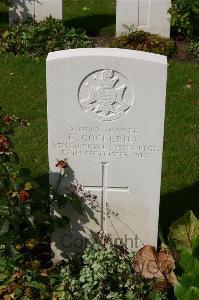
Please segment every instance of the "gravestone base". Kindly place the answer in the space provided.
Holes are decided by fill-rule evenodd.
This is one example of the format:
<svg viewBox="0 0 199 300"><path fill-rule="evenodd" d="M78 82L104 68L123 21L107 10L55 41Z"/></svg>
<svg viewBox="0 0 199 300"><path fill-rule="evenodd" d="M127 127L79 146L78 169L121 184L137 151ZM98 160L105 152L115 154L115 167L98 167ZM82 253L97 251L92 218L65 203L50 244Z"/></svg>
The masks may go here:
<svg viewBox="0 0 199 300"><path fill-rule="evenodd" d="M171 0L117 0L116 17L116 36L120 36L123 33L128 32L124 25L129 27L133 26L136 30L142 30L150 33L157 34L164 37L170 37L170 16L168 12L171 5Z"/></svg>

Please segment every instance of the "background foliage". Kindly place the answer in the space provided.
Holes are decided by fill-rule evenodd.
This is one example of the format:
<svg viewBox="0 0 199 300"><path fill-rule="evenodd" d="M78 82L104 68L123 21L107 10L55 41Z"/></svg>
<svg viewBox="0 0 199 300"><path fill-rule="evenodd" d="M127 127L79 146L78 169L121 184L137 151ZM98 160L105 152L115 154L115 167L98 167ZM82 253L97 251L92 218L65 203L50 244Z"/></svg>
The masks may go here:
<svg viewBox="0 0 199 300"><path fill-rule="evenodd" d="M92 41L86 35L84 30L76 29L66 29L62 21L56 20L50 17L45 20L39 23L30 22L25 25L20 25L12 27L11 29L4 32L0 38L0 53L4 53L9 52L16 54L40 55L47 55L49 52L63 49L87 47L92 47Z"/></svg>
<svg viewBox="0 0 199 300"><path fill-rule="evenodd" d="M150 52L163 55L170 56L174 53L176 48L175 46L175 42L167 38L160 37L160 36L155 34L151 34L147 32L141 31L137 31L132 28L128 28L129 32L117 38L116 38L111 42L110 47L122 48L127 49Z"/></svg>
<svg viewBox="0 0 199 300"><path fill-rule="evenodd" d="M199 30L199 4L198 0L172 0L172 6L170 10L171 18L171 23L172 29L175 34L179 34L190 37L194 35L199 35L198 28Z"/></svg>

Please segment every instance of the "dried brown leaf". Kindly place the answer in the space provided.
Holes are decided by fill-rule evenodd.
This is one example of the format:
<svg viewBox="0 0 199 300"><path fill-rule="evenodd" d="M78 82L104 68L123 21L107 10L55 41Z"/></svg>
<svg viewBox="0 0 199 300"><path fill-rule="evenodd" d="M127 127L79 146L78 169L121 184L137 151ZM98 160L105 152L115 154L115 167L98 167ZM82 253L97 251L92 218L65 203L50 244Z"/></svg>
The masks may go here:
<svg viewBox="0 0 199 300"><path fill-rule="evenodd" d="M169 254L167 250L162 250L158 253L155 247L147 245L138 251L134 259L133 264L135 271L139 274L146 278L156 278L167 282L173 285L175 285L176 281L176 277L173 271L175 267L175 262L171 254Z"/></svg>
<svg viewBox="0 0 199 300"><path fill-rule="evenodd" d="M161 272L158 265L158 254L155 248L155 247L147 245L145 246L137 252L137 253L134 260L134 267L135 271L141 275L146 278L159 278L164 279L164 277Z"/></svg>

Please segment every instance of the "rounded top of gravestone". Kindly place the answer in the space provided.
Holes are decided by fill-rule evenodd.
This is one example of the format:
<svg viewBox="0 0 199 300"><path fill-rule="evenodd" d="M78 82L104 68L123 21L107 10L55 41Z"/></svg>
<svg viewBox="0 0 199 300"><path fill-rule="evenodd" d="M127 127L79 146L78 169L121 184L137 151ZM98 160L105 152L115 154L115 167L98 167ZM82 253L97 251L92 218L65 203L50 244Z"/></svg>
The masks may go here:
<svg viewBox="0 0 199 300"><path fill-rule="evenodd" d="M167 57L162 55L152 53L133 50L114 48L81 48L77 49L71 49L52 52L49 53L47 59L48 61L51 60L67 58L89 56L87 57L98 56L116 57L131 58L137 60L141 60L148 61L156 63L165 64L167 64Z"/></svg>

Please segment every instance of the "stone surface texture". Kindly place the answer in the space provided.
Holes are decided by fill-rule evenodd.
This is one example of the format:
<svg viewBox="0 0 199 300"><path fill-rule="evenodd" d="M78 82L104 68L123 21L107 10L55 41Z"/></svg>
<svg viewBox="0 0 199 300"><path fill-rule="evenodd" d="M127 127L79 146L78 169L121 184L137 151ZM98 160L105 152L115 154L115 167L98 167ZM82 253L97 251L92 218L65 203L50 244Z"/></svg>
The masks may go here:
<svg viewBox="0 0 199 300"><path fill-rule="evenodd" d="M41 21L50 16L51 14L54 18L58 19L62 19L63 4L63 0L12 0L11 4L9 8L9 23L12 27L15 23L22 23L26 22L29 17L31 17L36 21Z"/></svg>
<svg viewBox="0 0 199 300"><path fill-rule="evenodd" d="M127 31L124 25L130 26L134 25L135 28L159 35L165 37L170 37L170 16L168 12L171 5L171 0L117 0L116 17L116 34L118 37L122 33Z"/></svg>
<svg viewBox="0 0 199 300"><path fill-rule="evenodd" d="M53 18L58 19L62 19L63 4L63 0L39 0L35 2L35 13L36 21L40 21L44 19L48 16L52 15Z"/></svg>
<svg viewBox="0 0 199 300"><path fill-rule="evenodd" d="M62 210L56 208L54 212L56 216L70 214L71 222L70 230L58 230L53 237L53 248L58 258L70 251L77 251L86 245L87 240L92 241L96 239L96 233L101 231L110 234L113 240L121 239L127 246L129 250L137 250L145 244L156 245L157 243L161 172L166 90L167 68L167 59L163 56L149 53L120 49L97 48L93 49L80 49L60 51L49 54L47 60L48 135L48 142L50 177L50 182L55 188L59 177L56 161L67 159L70 168L66 180L60 187L60 193L65 193L65 186L75 181L84 186L84 191L88 191L98 198L92 203L97 203L98 209L93 209L90 203L86 203L86 216L81 216L67 208Z"/></svg>

